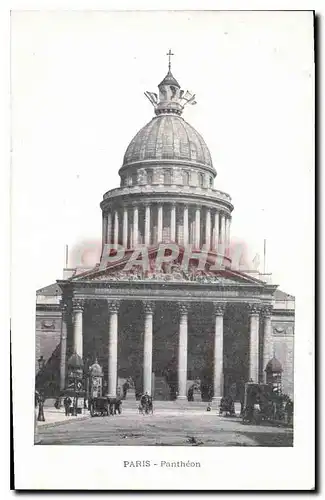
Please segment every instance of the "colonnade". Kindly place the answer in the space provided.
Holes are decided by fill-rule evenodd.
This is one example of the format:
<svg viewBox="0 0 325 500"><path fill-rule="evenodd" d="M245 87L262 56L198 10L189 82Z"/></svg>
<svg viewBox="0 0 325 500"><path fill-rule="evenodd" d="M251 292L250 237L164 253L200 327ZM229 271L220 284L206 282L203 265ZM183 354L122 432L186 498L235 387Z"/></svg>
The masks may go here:
<svg viewBox="0 0 325 500"><path fill-rule="evenodd" d="M191 244L198 249L205 245L208 250L220 250L220 246L228 247L230 240L230 229L231 219L228 213L200 205L168 203L158 202L132 205L114 208L103 213L102 234L102 244L122 244L124 248L135 248L140 244L150 245L159 243L175 242L181 245Z"/></svg>
<svg viewBox="0 0 325 500"><path fill-rule="evenodd" d="M271 320L272 307L268 306L262 307L260 303L248 304L249 324L249 380L256 383L260 382L259 367L259 328L260 314L264 315L263 334L263 368L265 368L272 355L273 348L272 343ZM223 359L224 315L226 308L226 302L213 302L214 326L213 359L213 401L219 401L223 394ZM108 347L108 395L112 397L116 396L118 361L118 318L120 306L120 300L107 300L109 319L109 329L107 337ZM179 318L178 353L178 365L177 369L178 379L178 399L183 400L187 399L186 387L187 383L188 338L188 314L192 303L183 301L178 303ZM155 301L142 301L144 316L143 367L143 391L152 394L152 389L153 320L155 308ZM73 299L73 349L82 359L83 355L83 300ZM61 389L64 389L66 364L66 328L67 314L66 307L63 303L62 308L63 316L61 342L61 367L60 371Z"/></svg>

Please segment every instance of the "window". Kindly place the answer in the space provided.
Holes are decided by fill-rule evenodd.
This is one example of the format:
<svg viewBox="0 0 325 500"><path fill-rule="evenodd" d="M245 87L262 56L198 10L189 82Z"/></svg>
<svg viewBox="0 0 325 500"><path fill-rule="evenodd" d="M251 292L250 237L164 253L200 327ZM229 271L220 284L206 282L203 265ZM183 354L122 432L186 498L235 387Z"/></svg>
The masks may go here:
<svg viewBox="0 0 325 500"><path fill-rule="evenodd" d="M190 147L191 159L192 161L197 159L197 147L195 143L191 142L190 143Z"/></svg>
<svg viewBox="0 0 325 500"><path fill-rule="evenodd" d="M149 185L153 183L153 171L151 170L147 170L147 184Z"/></svg>
<svg viewBox="0 0 325 500"><path fill-rule="evenodd" d="M211 189L213 186L213 177L210 177L209 180L209 185Z"/></svg>
<svg viewBox="0 0 325 500"><path fill-rule="evenodd" d="M132 173L132 178L131 176L132 180L132 185L136 185L137 183L137 173L135 172L136 173Z"/></svg>
<svg viewBox="0 0 325 500"><path fill-rule="evenodd" d="M189 172L185 171L183 171L183 184L185 185L189 185L190 177Z"/></svg>
<svg viewBox="0 0 325 500"><path fill-rule="evenodd" d="M202 173L199 173L198 176L198 183L200 187L203 187L204 181L204 177Z"/></svg>
<svg viewBox="0 0 325 500"><path fill-rule="evenodd" d="M121 186L126 186L127 182L127 180L126 176L121 176Z"/></svg>
<svg viewBox="0 0 325 500"><path fill-rule="evenodd" d="M170 185L172 182L172 176L171 169L170 171L169 169L164 171L164 184Z"/></svg>

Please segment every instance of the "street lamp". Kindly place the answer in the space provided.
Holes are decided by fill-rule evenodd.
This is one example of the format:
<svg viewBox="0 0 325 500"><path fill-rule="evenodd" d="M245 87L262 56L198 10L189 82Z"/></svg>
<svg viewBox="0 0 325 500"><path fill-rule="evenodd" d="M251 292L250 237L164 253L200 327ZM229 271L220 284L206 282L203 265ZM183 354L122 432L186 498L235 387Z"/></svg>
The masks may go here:
<svg viewBox="0 0 325 500"><path fill-rule="evenodd" d="M38 415L37 420L40 421L44 422L45 421L44 410L44 399L43 395L41 391L39 392L37 391L36 395L38 403ZM39 369L39 373L41 373L44 368L45 362L45 361L42 355L38 360Z"/></svg>
<svg viewBox="0 0 325 500"><path fill-rule="evenodd" d="M44 357L42 356L40 356L39 360L38 358L39 371L43 370L45 363Z"/></svg>

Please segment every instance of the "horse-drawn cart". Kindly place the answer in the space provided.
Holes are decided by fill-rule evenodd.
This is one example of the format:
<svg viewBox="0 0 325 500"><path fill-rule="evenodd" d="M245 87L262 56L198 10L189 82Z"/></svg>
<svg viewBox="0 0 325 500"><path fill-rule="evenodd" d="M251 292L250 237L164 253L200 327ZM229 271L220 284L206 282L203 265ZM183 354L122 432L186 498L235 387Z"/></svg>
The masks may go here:
<svg viewBox="0 0 325 500"><path fill-rule="evenodd" d="M108 398L106 397L93 397L89 402L89 409L91 417L98 416L108 416L109 414L109 405Z"/></svg>
<svg viewBox="0 0 325 500"><path fill-rule="evenodd" d="M261 384L247 383L245 389L245 395L244 410L242 414L243 423L248 423L259 424L263 422L277 423L288 425L292 425L293 409L293 404L289 396L277 391L269 384Z"/></svg>

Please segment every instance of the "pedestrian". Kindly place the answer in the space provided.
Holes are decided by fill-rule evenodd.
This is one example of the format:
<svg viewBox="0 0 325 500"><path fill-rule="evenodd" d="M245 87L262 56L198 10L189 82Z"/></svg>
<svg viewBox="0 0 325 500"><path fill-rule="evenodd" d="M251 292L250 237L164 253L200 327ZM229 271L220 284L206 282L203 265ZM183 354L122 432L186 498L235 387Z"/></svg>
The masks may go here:
<svg viewBox="0 0 325 500"><path fill-rule="evenodd" d="M64 399L65 415L65 416L69 416L70 407L72 402L71 398L68 396L67 395Z"/></svg>
<svg viewBox="0 0 325 500"><path fill-rule="evenodd" d="M115 401L114 414L119 413L117 414L121 414L121 409L122 401L120 397L117 397Z"/></svg>

